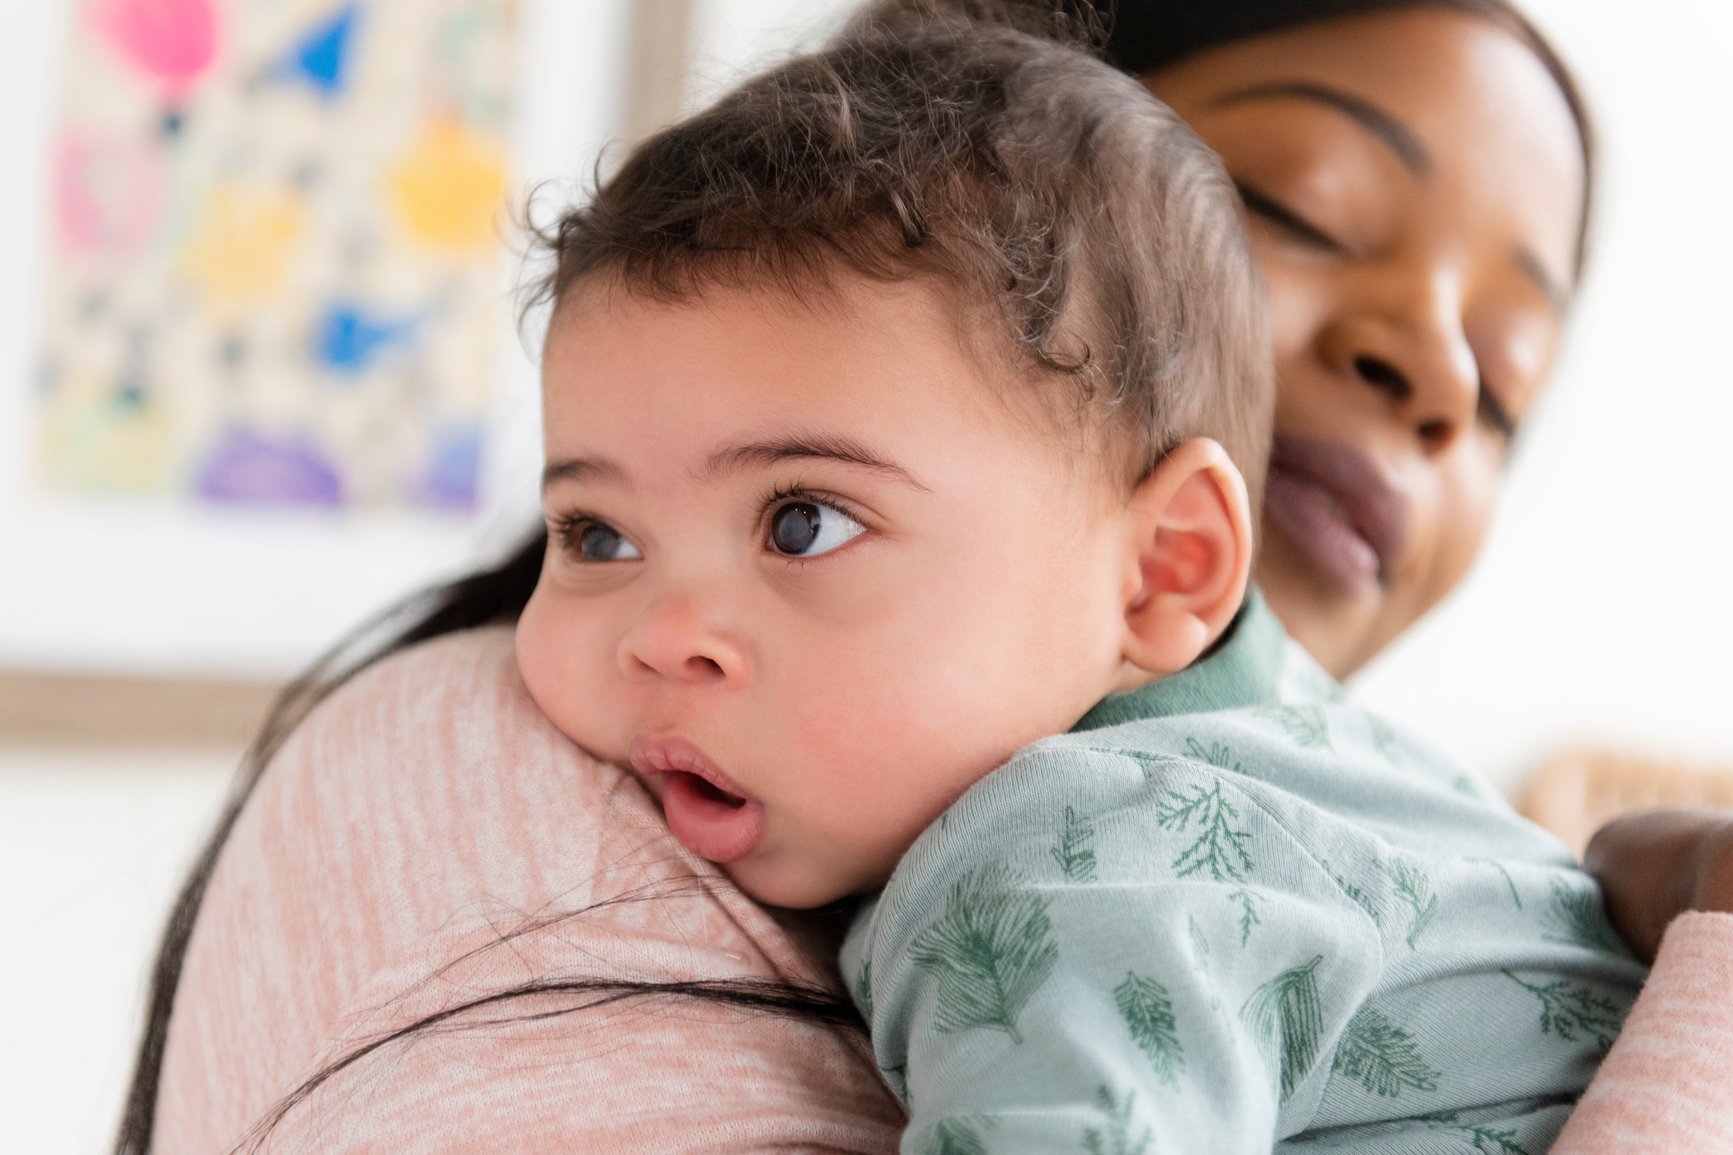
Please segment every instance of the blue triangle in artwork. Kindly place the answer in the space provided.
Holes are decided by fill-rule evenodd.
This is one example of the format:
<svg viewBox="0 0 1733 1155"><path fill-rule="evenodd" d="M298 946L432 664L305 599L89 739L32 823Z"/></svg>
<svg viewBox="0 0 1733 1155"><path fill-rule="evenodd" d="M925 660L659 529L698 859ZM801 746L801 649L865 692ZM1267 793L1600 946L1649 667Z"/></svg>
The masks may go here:
<svg viewBox="0 0 1733 1155"><path fill-rule="evenodd" d="M361 5L358 0L350 0L329 18L306 32L291 48L284 63L285 70L312 85L327 97L339 95L346 83L351 44Z"/></svg>
<svg viewBox="0 0 1733 1155"><path fill-rule="evenodd" d="M330 305L317 323L314 335L314 357L327 369L342 376L354 376L367 372L391 347L408 343L414 336L417 326L415 317L388 319L348 302L339 302Z"/></svg>

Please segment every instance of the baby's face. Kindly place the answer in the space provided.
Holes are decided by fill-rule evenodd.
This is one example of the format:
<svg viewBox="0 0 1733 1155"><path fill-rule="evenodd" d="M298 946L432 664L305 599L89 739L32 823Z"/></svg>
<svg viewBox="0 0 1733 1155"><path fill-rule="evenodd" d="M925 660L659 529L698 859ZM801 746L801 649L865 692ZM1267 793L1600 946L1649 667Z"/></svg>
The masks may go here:
<svg viewBox="0 0 1733 1155"><path fill-rule="evenodd" d="M520 621L516 648L527 687L544 712L584 749L635 770L661 799L672 834L763 902L803 908L880 886L911 841L969 786L1029 741L1065 730L1123 678L1123 605L1140 582L1118 491L1066 436L1006 402L1026 381L1000 381L961 341L956 309L927 285L850 282L806 305L780 293L716 290L684 303L653 303L624 290L576 289L553 318L543 367L549 550L539 584Z"/></svg>

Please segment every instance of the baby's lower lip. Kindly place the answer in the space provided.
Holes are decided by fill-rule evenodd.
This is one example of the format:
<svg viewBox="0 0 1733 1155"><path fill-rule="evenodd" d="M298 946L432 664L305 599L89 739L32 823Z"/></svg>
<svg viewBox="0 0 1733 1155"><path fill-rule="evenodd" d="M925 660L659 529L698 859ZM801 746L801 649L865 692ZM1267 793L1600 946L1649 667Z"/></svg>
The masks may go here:
<svg viewBox="0 0 1733 1155"><path fill-rule="evenodd" d="M760 803L728 794L696 775L681 771L667 771L658 774L664 815L670 831L688 850L714 863L725 864L743 857L753 850L763 836L765 823L764 809Z"/></svg>
<svg viewBox="0 0 1733 1155"><path fill-rule="evenodd" d="M1264 514L1315 571L1344 592L1357 596L1373 591L1379 583L1380 560L1373 546L1359 533L1336 503L1316 484L1280 469L1272 469L1265 487Z"/></svg>

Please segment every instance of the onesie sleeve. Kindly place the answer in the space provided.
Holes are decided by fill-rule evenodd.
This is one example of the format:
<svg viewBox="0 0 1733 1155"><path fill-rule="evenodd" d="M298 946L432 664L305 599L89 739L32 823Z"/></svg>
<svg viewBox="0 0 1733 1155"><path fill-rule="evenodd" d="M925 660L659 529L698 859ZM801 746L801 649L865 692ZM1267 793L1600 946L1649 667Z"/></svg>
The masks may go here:
<svg viewBox="0 0 1733 1155"><path fill-rule="evenodd" d="M844 971L871 1026L878 1064L911 1113L903 1151L1264 1152L1306 1126L1323 1091L1338 1038L1371 989L1383 961L1377 929L1266 805L1210 766L1163 756L1038 745L980 782L910 849L883 894L860 914L844 948Z"/></svg>

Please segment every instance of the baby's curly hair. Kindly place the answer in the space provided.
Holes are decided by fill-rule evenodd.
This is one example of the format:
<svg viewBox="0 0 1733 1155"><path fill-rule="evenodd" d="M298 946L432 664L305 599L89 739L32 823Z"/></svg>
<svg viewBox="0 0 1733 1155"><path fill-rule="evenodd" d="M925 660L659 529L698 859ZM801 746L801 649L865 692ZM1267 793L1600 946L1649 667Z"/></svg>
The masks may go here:
<svg viewBox="0 0 1733 1155"><path fill-rule="evenodd" d="M560 303L576 284L605 278L655 299L682 299L712 288L776 288L808 295L842 272L879 280L934 278L967 307L988 306L1007 349L1060 412L1108 435L1103 446L1129 489L1181 440L1205 435L1221 442L1244 473L1255 507L1263 480L1273 408L1273 381L1259 274L1243 235L1235 193L1216 159L1175 115L1132 80L1098 59L1064 6L955 0L889 0L869 6L835 41L750 79L714 105L644 140L586 201L538 232L552 271L533 287L532 303Z"/></svg>

